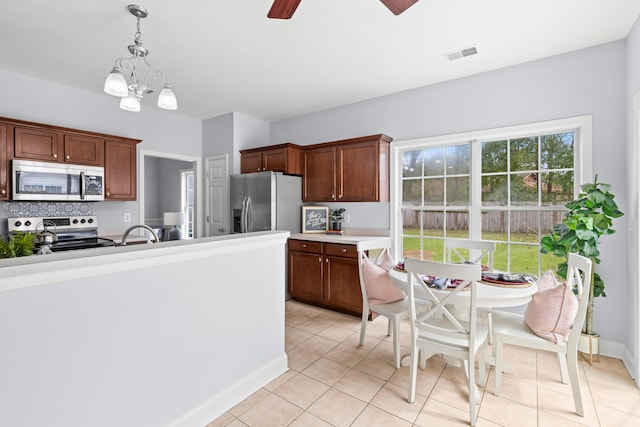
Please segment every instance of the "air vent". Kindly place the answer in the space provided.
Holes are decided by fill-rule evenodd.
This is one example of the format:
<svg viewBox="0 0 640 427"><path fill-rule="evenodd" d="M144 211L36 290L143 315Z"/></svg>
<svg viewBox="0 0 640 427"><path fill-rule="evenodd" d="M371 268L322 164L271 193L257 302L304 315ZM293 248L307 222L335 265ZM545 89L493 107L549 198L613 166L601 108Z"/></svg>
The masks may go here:
<svg viewBox="0 0 640 427"><path fill-rule="evenodd" d="M447 59L447 60L451 61L465 57L477 54L477 50L475 46L471 47L452 52L447 53L444 55Z"/></svg>

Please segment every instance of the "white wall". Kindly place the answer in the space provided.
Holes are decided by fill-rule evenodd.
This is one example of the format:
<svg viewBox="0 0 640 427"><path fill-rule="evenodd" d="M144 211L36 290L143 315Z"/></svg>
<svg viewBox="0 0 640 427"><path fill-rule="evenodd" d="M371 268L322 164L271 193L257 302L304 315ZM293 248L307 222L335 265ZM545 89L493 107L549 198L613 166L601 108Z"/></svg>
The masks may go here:
<svg viewBox="0 0 640 427"><path fill-rule="evenodd" d="M626 41L612 43L472 76L277 122L271 124L271 143L289 141L303 145L379 133L388 134L396 141L586 115L593 116L593 169L599 176L599 180L611 184L622 211L627 212L627 125ZM606 284L608 297L596 300L595 327L602 337L605 351L609 342L617 350L618 344L629 346L628 338L629 318L626 308L629 294L625 257L620 252L626 245L626 216L614 223L619 233L602 238L602 264L597 267ZM354 210L350 217L352 227L373 217L382 225L389 223L389 205L382 203L363 212Z"/></svg>
<svg viewBox="0 0 640 427"><path fill-rule="evenodd" d="M101 256L65 260L65 254L50 255L46 262L23 258L0 261L4 273L0 278L0 425L13 427L52 426L156 427L169 425L204 426L287 370L284 340L285 245L288 232L266 232L257 234L161 243L152 248L128 247L97 249ZM12 267L15 263L32 261L31 265Z"/></svg>
<svg viewBox="0 0 640 427"><path fill-rule="evenodd" d="M639 225L640 217L640 202L639 198L640 190L640 150L638 146L640 142L640 111L636 110L640 107L640 18L635 24L627 39L627 140L627 180L628 184L627 195L627 228L626 233L628 237L626 257L627 263L627 286L629 290L629 297L626 301L625 308L629 314L628 317L630 326L626 332L626 339L627 347L630 352L627 358L632 372L637 382L640 377L640 294L638 287L638 279L640 275L640 267L639 263L640 255L640 229Z"/></svg>

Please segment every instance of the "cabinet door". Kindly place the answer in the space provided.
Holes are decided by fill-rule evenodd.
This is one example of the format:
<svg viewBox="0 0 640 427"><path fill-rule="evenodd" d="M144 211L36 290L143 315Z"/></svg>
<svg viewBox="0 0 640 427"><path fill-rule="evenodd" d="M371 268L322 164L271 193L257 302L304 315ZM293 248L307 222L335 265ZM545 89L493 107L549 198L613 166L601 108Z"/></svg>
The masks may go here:
<svg viewBox="0 0 640 427"><path fill-rule="evenodd" d="M70 163L79 164L100 166L104 164L104 140L97 137L84 135L66 134L64 136L64 161Z"/></svg>
<svg viewBox="0 0 640 427"><path fill-rule="evenodd" d="M268 150L263 152L263 170L270 171L283 172L287 172L287 160L286 156L287 154L286 149L275 149L273 150Z"/></svg>
<svg viewBox="0 0 640 427"><path fill-rule="evenodd" d="M293 299L299 300L318 305L322 305L323 294L322 290L323 282L323 270L322 255L312 253L293 251L289 251L289 275L288 279L289 283L289 293Z"/></svg>
<svg viewBox="0 0 640 427"><path fill-rule="evenodd" d="M318 201L332 201L336 200L335 165L335 147L321 147L305 150L303 154L303 201L307 202Z"/></svg>
<svg viewBox="0 0 640 427"><path fill-rule="evenodd" d="M362 294L360 288L359 275L357 259L331 256L325 256L324 304L338 310L356 315L361 315L362 311Z"/></svg>
<svg viewBox="0 0 640 427"><path fill-rule="evenodd" d="M0 200L8 200L10 192L8 182L9 168L7 150L8 150L7 143L7 126L3 124L0 124Z"/></svg>
<svg viewBox="0 0 640 427"><path fill-rule="evenodd" d="M106 140L105 145L105 199L114 200L136 200L136 145L132 143L123 142L115 140Z"/></svg>
<svg viewBox="0 0 640 427"><path fill-rule="evenodd" d="M63 161L60 157L61 150L59 146L60 137L58 132L38 129L15 127L14 140L14 156L18 158L46 161Z"/></svg>
<svg viewBox="0 0 640 427"><path fill-rule="evenodd" d="M262 171L262 152L255 152L253 153L245 153L241 154L241 173L250 173L255 172Z"/></svg>
<svg viewBox="0 0 640 427"><path fill-rule="evenodd" d="M379 201L379 195L380 177L378 143L375 141L367 141L365 142L346 144L337 147L337 152L338 172L337 176L338 186L338 193L337 200L342 201Z"/></svg>

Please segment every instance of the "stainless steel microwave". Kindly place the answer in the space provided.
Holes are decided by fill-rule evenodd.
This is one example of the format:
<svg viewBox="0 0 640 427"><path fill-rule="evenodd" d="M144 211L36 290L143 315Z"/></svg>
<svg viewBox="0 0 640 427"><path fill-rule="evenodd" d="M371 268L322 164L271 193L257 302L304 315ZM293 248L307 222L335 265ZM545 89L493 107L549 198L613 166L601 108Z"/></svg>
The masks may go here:
<svg viewBox="0 0 640 427"><path fill-rule="evenodd" d="M104 201L104 167L17 160L12 160L12 200L60 201Z"/></svg>

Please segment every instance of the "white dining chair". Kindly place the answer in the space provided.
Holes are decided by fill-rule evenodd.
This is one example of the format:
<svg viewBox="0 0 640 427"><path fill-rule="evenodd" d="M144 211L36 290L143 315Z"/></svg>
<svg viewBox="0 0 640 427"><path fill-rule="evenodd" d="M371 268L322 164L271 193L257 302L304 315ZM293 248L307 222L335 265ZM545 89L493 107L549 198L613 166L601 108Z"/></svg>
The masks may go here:
<svg viewBox="0 0 640 427"><path fill-rule="evenodd" d="M393 302L370 304L367 289L367 276L365 273L365 263L371 260L375 265L386 264L383 268L387 270L393 266L391 259L389 247L381 248L378 242L374 241L362 241L357 244L360 284L362 296L362 317L359 346L363 346L370 313L371 311L388 319L388 326L387 335L392 335L393 341L394 365L396 369L400 368L401 360L399 331L400 321L409 317L409 312L408 301L406 297ZM380 250L374 260L369 259L369 251ZM387 280L380 286L394 286L391 280L387 275ZM400 295L403 291L396 290Z"/></svg>
<svg viewBox="0 0 640 427"><path fill-rule="evenodd" d="M585 257L572 253L568 253L567 286L576 290L579 303L572 326L566 339L555 342L542 338L534 333L525 322L525 317L514 313L496 312L494 323L495 377L494 395L499 396L501 391L501 384L504 362L504 345L506 344L557 353L560 369L561 381L565 384L570 380L576 413L580 416L584 416L577 364L578 360L577 349L582 327L585 319L592 276L592 261Z"/></svg>
<svg viewBox="0 0 640 427"><path fill-rule="evenodd" d="M494 253L496 249L496 243L488 241L453 238L446 238L444 241L447 262L451 263L466 262L476 263L487 267L489 272L494 270ZM482 320L487 323L489 330L488 341L489 345L493 343L492 324L492 310L489 308L478 309L482 315Z"/></svg>
<svg viewBox="0 0 640 427"><path fill-rule="evenodd" d="M462 360L469 391L469 407L470 423L473 427L477 421L476 405L479 401L479 392L477 388L474 363L477 354L479 361L479 380L483 385L486 378L485 351L488 329L486 325L477 321L476 302L476 286L481 277L481 266L474 264L457 264L423 261L407 258L404 265L408 275L408 286L411 333L411 351L408 402L412 404L415 400L418 356L421 361L421 368L424 368L424 360L436 354ZM441 278L459 279L461 283L451 290L434 290L422 279L426 276ZM422 312L416 304L417 296L428 299L433 303L428 310ZM455 306L457 317L453 315L450 306ZM460 298L463 293L469 293L464 298Z"/></svg>

